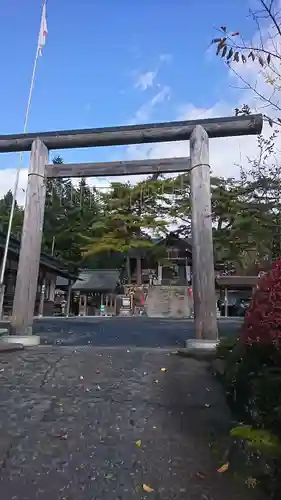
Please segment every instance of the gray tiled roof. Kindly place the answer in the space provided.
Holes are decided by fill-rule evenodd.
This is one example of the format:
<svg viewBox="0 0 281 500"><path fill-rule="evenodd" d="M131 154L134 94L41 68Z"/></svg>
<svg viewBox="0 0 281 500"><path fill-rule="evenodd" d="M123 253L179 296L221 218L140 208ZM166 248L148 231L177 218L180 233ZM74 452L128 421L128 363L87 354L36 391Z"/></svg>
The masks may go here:
<svg viewBox="0 0 281 500"><path fill-rule="evenodd" d="M71 279L77 278L77 274L68 270L68 264L46 253L41 251L40 260L40 265L45 267L47 269L52 271L59 276ZM8 252L16 257L17 261L20 251L20 247L21 243L20 240L11 235L10 238ZM5 248L6 237L7 233L1 230L0 226L0 248Z"/></svg>
<svg viewBox="0 0 281 500"><path fill-rule="evenodd" d="M229 275L217 275L216 278L216 282L218 286L231 287L252 287L256 286L259 280L259 276L249 276Z"/></svg>
<svg viewBox="0 0 281 500"><path fill-rule="evenodd" d="M119 270L113 269L107 269L105 270L101 269L99 270L84 270L80 272L78 280L73 284L73 290L79 290L101 292L114 291L116 287L118 281L120 277L120 273Z"/></svg>
<svg viewBox="0 0 281 500"><path fill-rule="evenodd" d="M56 282L56 287L60 288L61 287L67 287L69 283L69 280L63 277L58 276Z"/></svg>

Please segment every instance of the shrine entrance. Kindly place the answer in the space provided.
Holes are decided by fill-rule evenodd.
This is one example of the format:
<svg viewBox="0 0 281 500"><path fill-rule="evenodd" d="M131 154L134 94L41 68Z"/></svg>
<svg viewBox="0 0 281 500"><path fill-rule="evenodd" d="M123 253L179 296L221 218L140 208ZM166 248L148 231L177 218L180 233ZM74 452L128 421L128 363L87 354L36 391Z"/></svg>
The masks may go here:
<svg viewBox="0 0 281 500"><path fill-rule="evenodd" d="M263 120L262 115L245 116L174 122L80 130L74 130L0 136L0 152L31 151L25 209L16 286L13 306L12 327L14 334L25 335L32 333L34 306L37 287L44 215L47 179L79 177L106 177L141 174L190 172L192 219L192 253L194 312L196 337L214 341L218 338L212 232L209 147L209 138L261 134ZM48 164L48 150L59 149L138 144L190 140L190 157L131 161L77 164Z"/></svg>

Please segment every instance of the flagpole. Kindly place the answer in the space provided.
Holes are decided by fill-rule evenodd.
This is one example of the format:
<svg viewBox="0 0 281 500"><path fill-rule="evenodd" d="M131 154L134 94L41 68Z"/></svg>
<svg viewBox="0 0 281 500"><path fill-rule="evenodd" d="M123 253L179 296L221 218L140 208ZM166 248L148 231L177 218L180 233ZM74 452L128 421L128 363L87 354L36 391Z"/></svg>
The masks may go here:
<svg viewBox="0 0 281 500"><path fill-rule="evenodd" d="M4 317L3 316L3 307L5 290L4 279L6 268L10 239L11 235L13 218L14 214L18 189L20 174L22 167L22 160L23 154L21 151L19 154L19 162L16 174L16 178L14 186L12 202L9 219L7 234L5 244L4 253L2 261L0 277L0 318ZM35 58L34 61L32 74L29 91L28 100L26 108L24 124L23 133L27 132L28 121L31 103L35 80L38 58L41 52L41 48L39 42L40 34L42 27L42 16L41 18L40 29ZM44 8L46 8L46 1L48 0L43 0L42 13Z"/></svg>

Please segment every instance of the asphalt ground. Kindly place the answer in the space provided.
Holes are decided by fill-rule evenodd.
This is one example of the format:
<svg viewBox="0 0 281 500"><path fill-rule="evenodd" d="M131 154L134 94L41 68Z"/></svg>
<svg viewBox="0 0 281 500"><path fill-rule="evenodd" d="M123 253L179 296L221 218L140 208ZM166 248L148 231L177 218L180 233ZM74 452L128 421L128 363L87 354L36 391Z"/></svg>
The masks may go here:
<svg viewBox="0 0 281 500"><path fill-rule="evenodd" d="M229 442L229 429L233 424L220 386L210 373L206 363L173 355L170 349L147 347L134 347L136 343L176 345L184 339L187 331L186 323L143 321L91 321L87 323L58 320L49 322L45 321L37 323L46 327L46 338L68 342L72 345L41 346L12 353L0 353L0 500L226 500L259 500L258 490L249 490L244 479L235 477L230 469L223 473L217 471L225 461L224 454ZM94 347L93 342L107 344L103 347ZM84 343L84 347L73 347L78 342ZM122 347L122 343L133 347Z"/></svg>
<svg viewBox="0 0 281 500"><path fill-rule="evenodd" d="M83 345L120 347L121 346L150 347L184 347L187 339L195 338L194 323L192 320L180 320L139 317L124 318L120 317L106 318L107 317L81 318L75 318L43 318L34 322L34 333L40 334L43 344L56 345L83 346ZM239 334L242 322L242 318L219 318L219 332L220 336L225 336L235 334Z"/></svg>

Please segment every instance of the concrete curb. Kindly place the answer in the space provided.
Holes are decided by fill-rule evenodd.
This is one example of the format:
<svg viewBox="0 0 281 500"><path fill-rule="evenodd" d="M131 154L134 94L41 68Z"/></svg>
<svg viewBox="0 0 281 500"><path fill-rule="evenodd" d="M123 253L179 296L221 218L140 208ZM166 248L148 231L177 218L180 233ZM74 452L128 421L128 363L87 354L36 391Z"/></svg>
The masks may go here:
<svg viewBox="0 0 281 500"><path fill-rule="evenodd" d="M23 345L18 343L16 344L11 344L0 342L0 354L5 352L9 352L20 351L24 349L24 347Z"/></svg>
<svg viewBox="0 0 281 500"><path fill-rule="evenodd" d="M194 339L190 339L186 341L186 350L188 350L192 352L195 351L211 352L215 352L220 339L214 340Z"/></svg>
<svg viewBox="0 0 281 500"><path fill-rule="evenodd" d="M1 342L4 344L9 345L21 345L27 347L32 347L39 346L40 344L40 336L38 335L6 335L1 338Z"/></svg>
<svg viewBox="0 0 281 500"><path fill-rule="evenodd" d="M37 316L33 318L33 319L37 321L46 320L78 320L97 319L95 320L104 319L109 319L116 318L116 316L43 316L41 317Z"/></svg>
<svg viewBox="0 0 281 500"><path fill-rule="evenodd" d="M177 354L179 356L193 358L199 360L210 360L216 358L216 348L219 341L196 339L191 339L186 341L186 347L178 349Z"/></svg>
<svg viewBox="0 0 281 500"><path fill-rule="evenodd" d="M193 350L185 348L181 348L176 352L177 356L205 361L210 361L214 360L216 355L215 351L206 350L200 349L202 350L196 349Z"/></svg>

